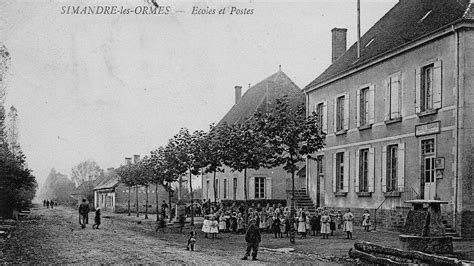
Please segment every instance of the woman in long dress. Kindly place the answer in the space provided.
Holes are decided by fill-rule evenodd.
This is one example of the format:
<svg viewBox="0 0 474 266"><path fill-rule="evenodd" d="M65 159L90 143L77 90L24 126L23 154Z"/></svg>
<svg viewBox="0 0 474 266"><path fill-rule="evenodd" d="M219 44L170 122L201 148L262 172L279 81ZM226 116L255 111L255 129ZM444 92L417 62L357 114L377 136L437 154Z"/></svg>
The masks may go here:
<svg viewBox="0 0 474 266"><path fill-rule="evenodd" d="M350 210L351 209L347 209L346 213L343 216L344 223L343 230L344 231L346 232L347 236L346 238L348 239L352 239L353 225L354 216L353 215Z"/></svg>
<svg viewBox="0 0 474 266"><path fill-rule="evenodd" d="M329 224L331 220L330 216L329 216L327 211L324 211L320 221L321 221L321 233L323 237L323 239L328 239L329 235L331 232L330 228L330 224Z"/></svg>
<svg viewBox="0 0 474 266"><path fill-rule="evenodd" d="M301 238L306 238L306 215L304 211L301 211L299 216L298 219L298 233L301 234Z"/></svg>

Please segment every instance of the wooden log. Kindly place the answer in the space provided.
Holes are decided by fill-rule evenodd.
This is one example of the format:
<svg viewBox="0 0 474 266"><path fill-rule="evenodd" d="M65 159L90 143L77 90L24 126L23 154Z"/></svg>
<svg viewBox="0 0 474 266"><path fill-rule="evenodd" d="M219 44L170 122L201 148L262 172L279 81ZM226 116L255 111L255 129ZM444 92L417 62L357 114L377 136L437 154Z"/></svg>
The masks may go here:
<svg viewBox="0 0 474 266"><path fill-rule="evenodd" d="M354 249L351 248L349 251L349 256L352 258L358 258L366 262L383 265L407 265L393 260L381 257L375 256L371 254L367 253Z"/></svg>
<svg viewBox="0 0 474 266"><path fill-rule="evenodd" d="M451 258L442 256L425 253L418 251L407 251L399 249L393 248L385 247L368 242L359 242L354 244L355 249L363 252L370 253L374 253L391 255L403 258L424 262L436 264L441 264L462 265L461 261L455 258Z"/></svg>

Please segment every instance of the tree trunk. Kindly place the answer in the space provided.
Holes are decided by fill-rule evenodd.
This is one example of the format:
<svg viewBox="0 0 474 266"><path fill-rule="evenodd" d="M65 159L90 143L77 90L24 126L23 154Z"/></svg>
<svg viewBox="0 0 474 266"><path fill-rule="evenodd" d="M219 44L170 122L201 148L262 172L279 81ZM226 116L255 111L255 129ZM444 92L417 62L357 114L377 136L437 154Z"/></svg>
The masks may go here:
<svg viewBox="0 0 474 266"><path fill-rule="evenodd" d="M148 192L148 185L145 186L146 191L146 195L145 208L145 219L148 219L148 195L149 197Z"/></svg>
<svg viewBox="0 0 474 266"><path fill-rule="evenodd" d="M131 186L129 186L129 190L128 193L129 191L128 195L129 193L128 202L128 216L131 216Z"/></svg>
<svg viewBox="0 0 474 266"><path fill-rule="evenodd" d="M245 223L248 223L248 204L247 181L247 169L244 169L244 192L245 208L245 212L244 219Z"/></svg>
<svg viewBox="0 0 474 266"><path fill-rule="evenodd" d="M349 251L349 254L351 258L358 258L370 263L372 263L378 265L401 265L402 263L389 259L381 257L378 257L371 254L367 253L354 249L351 248Z"/></svg>
<svg viewBox="0 0 474 266"><path fill-rule="evenodd" d="M295 182L294 178L295 174L293 170L292 172L292 193L290 207L290 243L294 244L295 242L295 226L294 228L295 221L294 217L295 217L295 193Z"/></svg>
<svg viewBox="0 0 474 266"><path fill-rule="evenodd" d="M168 191L168 193L169 199L168 197L169 202L168 206L169 210L169 222L171 222L171 218L172 214L171 212L172 208L171 203L171 196L172 198L171 194L172 192L170 191L172 190Z"/></svg>
<svg viewBox="0 0 474 266"><path fill-rule="evenodd" d="M214 200L215 205L217 202L217 190L215 184L216 184L215 180L216 182L216 170L214 170L213 180L213 184Z"/></svg>
<svg viewBox="0 0 474 266"><path fill-rule="evenodd" d="M138 185L136 185L136 216L139 217L139 207L138 192Z"/></svg>
<svg viewBox="0 0 474 266"><path fill-rule="evenodd" d="M190 169L189 181L190 187L191 206L190 207L191 217L191 221L190 225L193 226L194 226L194 216L193 201L193 197L192 180L192 174Z"/></svg>
<svg viewBox="0 0 474 266"><path fill-rule="evenodd" d="M159 214L159 206L158 191L158 183L155 183L155 188L156 204L156 221L157 221L161 220L158 218L160 217Z"/></svg>

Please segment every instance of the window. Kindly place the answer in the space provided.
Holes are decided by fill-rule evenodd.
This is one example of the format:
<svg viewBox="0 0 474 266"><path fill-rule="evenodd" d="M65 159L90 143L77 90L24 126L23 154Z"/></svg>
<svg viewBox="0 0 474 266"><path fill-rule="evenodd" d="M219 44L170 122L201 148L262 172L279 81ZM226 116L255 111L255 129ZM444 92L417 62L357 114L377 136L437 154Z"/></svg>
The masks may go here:
<svg viewBox="0 0 474 266"><path fill-rule="evenodd" d="M316 105L315 112L317 116L318 120L318 127L322 130L323 130L323 126L324 112L323 107L324 109L324 103L318 103L320 104Z"/></svg>
<svg viewBox="0 0 474 266"><path fill-rule="evenodd" d="M238 183L238 179L236 178L234 178L233 181L233 200L236 200L237 188Z"/></svg>
<svg viewBox="0 0 474 266"><path fill-rule="evenodd" d="M209 180L206 180L206 197L208 200L209 196L209 187L210 183Z"/></svg>
<svg viewBox="0 0 474 266"><path fill-rule="evenodd" d="M322 155L316 157L317 167L317 174L319 178L324 178L324 165L323 160L324 162L324 156Z"/></svg>
<svg viewBox="0 0 474 266"><path fill-rule="evenodd" d="M360 90L360 98L359 103L360 107L359 112L360 122L360 126L363 126L368 124L369 120L369 101L368 97L369 92L369 88L365 88Z"/></svg>
<svg viewBox="0 0 474 266"><path fill-rule="evenodd" d="M398 158L398 145L391 145L387 147L387 154L386 171L387 175L386 180L386 187L387 192L393 191L398 189L397 181L398 179L397 173L398 163L397 164Z"/></svg>
<svg viewBox="0 0 474 266"><path fill-rule="evenodd" d="M422 68L421 99L420 97L421 103L421 112L433 109L433 72L434 68L433 64L432 64Z"/></svg>
<svg viewBox="0 0 474 266"><path fill-rule="evenodd" d="M215 187L214 185L215 192L214 190L216 198L219 198L219 183L218 179L215 179Z"/></svg>
<svg viewBox="0 0 474 266"><path fill-rule="evenodd" d="M223 182L223 198L226 199L227 197L227 179L224 179Z"/></svg>
<svg viewBox="0 0 474 266"><path fill-rule="evenodd" d="M359 192L367 192L369 191L368 187L369 173L369 149L363 149L359 151Z"/></svg>
<svg viewBox="0 0 474 266"><path fill-rule="evenodd" d="M382 147L382 192L404 192L404 183L405 161L405 143L399 143L397 144L392 144ZM387 196L400 196L400 193L388 193Z"/></svg>
<svg viewBox="0 0 474 266"><path fill-rule="evenodd" d="M344 124L345 120L344 113L345 97L343 96L341 96L337 98L336 103L336 131L340 131L344 130Z"/></svg>
<svg viewBox="0 0 474 266"><path fill-rule="evenodd" d="M442 78L442 65L441 60L437 60L421 67L416 69L416 80L415 84L416 102L416 113L423 115L432 113L441 107Z"/></svg>
<svg viewBox="0 0 474 266"><path fill-rule="evenodd" d="M325 176L324 173L324 156L322 155L316 156L317 179L316 180L316 206L320 206L324 196L324 192L321 188L322 183L322 179L323 181Z"/></svg>
<svg viewBox="0 0 474 266"><path fill-rule="evenodd" d="M265 178L263 177L255 177L255 198L265 198Z"/></svg>
<svg viewBox="0 0 474 266"><path fill-rule="evenodd" d="M386 85L385 109L385 121L396 120L401 117L401 84L400 80L401 80L400 74L396 74L389 78Z"/></svg>
<svg viewBox="0 0 474 266"><path fill-rule="evenodd" d="M344 152L341 152L336 154L336 192L343 191L344 189Z"/></svg>

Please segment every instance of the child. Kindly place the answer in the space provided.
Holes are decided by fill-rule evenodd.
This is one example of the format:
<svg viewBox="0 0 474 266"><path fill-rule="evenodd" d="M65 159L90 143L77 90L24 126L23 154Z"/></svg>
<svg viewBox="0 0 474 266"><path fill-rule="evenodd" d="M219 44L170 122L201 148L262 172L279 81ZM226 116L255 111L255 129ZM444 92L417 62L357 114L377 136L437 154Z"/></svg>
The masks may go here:
<svg viewBox="0 0 474 266"><path fill-rule="evenodd" d="M276 239L279 235L281 238L280 223L280 219L279 219L275 216L273 216L272 221L272 231L274 234L274 235Z"/></svg>
<svg viewBox="0 0 474 266"><path fill-rule="evenodd" d="M320 233L317 230L319 221L317 221L317 215L311 215L309 220L310 224L310 227L312 232L312 236L318 236L316 235ZM319 229L320 231L320 228Z"/></svg>
<svg viewBox="0 0 474 266"><path fill-rule="evenodd" d="M331 220L330 216L329 216L327 211L324 211L322 216L321 217L321 233L323 237L323 239L328 239L328 237L331 231L330 229L330 225L329 224Z"/></svg>
<svg viewBox="0 0 474 266"><path fill-rule="evenodd" d="M286 233L286 220L282 213L281 212L279 216L280 224L280 238L282 238L284 233Z"/></svg>
<svg viewBox="0 0 474 266"><path fill-rule="evenodd" d="M330 233L332 237L334 234L335 229L336 231L336 217L337 217L333 209L332 208L329 215L330 217L330 227L331 233Z"/></svg>
<svg viewBox="0 0 474 266"><path fill-rule="evenodd" d="M338 210L337 217L338 215L338 229L342 229L343 224L344 222L343 218L343 214L342 214L341 210Z"/></svg>
<svg viewBox="0 0 474 266"><path fill-rule="evenodd" d="M244 220L242 216L242 213L239 212L237 215L237 233L244 233Z"/></svg>
<svg viewBox="0 0 474 266"><path fill-rule="evenodd" d="M190 235L188 239L187 248L188 251L191 246L191 251L194 251L194 248L196 240L196 231L192 230L190 233Z"/></svg>
<svg viewBox="0 0 474 266"><path fill-rule="evenodd" d="M300 210L300 216L298 218L298 223L297 232L301 234L301 238L306 238L306 215L304 211Z"/></svg>
<svg viewBox="0 0 474 266"><path fill-rule="evenodd" d="M95 224L93 225L93 229L99 229L99 227L101 223L100 212L100 208L97 208L95 215Z"/></svg>
<svg viewBox="0 0 474 266"><path fill-rule="evenodd" d="M256 224L256 219L252 219L248 222L250 223L249 227L245 236L245 239L247 243L247 247L246 252L242 260L247 260L247 258L250 254L252 250L252 260L257 260L257 258L258 246L261 241L261 235L259 229Z"/></svg>
<svg viewBox="0 0 474 266"><path fill-rule="evenodd" d="M370 214L368 210L366 209L363 215L363 219L362 226L363 226L365 231L370 232L370 229L369 229L371 225L370 216Z"/></svg>
<svg viewBox="0 0 474 266"><path fill-rule="evenodd" d="M219 232L226 232L226 220L223 214L221 214L219 218Z"/></svg>
<svg viewBox="0 0 474 266"><path fill-rule="evenodd" d="M347 210L343 217L344 221L344 225L343 232L344 230L347 234L347 239L352 239L353 225L353 221L354 217L349 208Z"/></svg>
<svg viewBox="0 0 474 266"><path fill-rule="evenodd" d="M217 215L213 214L212 213L209 217L209 233L211 234L212 238L213 239L217 238L217 234L219 233L218 217Z"/></svg>

